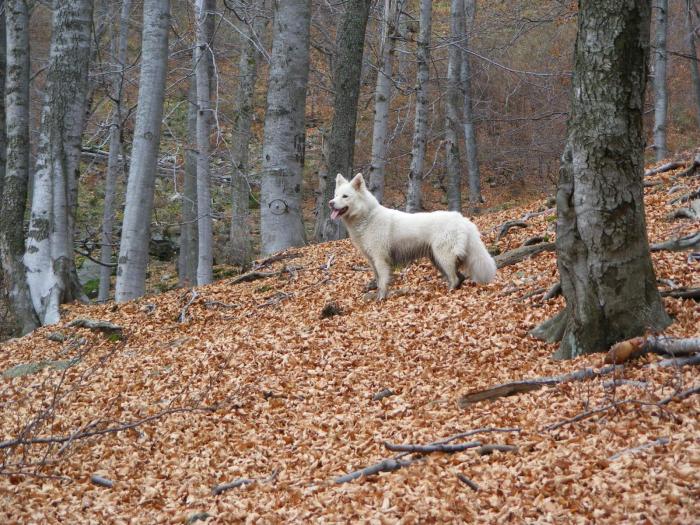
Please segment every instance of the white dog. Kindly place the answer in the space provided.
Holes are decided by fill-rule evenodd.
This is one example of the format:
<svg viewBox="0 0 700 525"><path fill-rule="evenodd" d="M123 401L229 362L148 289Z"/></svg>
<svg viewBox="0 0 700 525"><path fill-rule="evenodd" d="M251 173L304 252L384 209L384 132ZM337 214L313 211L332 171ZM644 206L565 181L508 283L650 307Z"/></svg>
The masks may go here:
<svg viewBox="0 0 700 525"><path fill-rule="evenodd" d="M448 282L450 289L458 288L466 278L459 270L464 269L476 283L488 283L495 277L496 264L481 240L477 227L470 221L457 212L440 211L411 214L383 207L366 187L362 174L358 173L350 182L338 173L334 198L329 201L332 219L342 218L353 243L369 261L375 274L379 299L385 299L391 278L392 265L402 265L422 257L429 257Z"/></svg>

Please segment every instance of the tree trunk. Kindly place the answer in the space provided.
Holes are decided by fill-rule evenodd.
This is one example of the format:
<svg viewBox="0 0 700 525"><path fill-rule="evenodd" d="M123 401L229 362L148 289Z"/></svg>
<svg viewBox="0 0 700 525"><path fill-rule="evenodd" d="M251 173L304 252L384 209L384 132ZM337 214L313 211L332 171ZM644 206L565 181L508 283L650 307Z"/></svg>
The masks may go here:
<svg viewBox="0 0 700 525"><path fill-rule="evenodd" d="M196 284L198 259L197 184L197 152L193 150L191 146L186 146L184 157L183 193L181 207L180 251L178 260L179 278L179 286L184 287L189 287ZM191 76L188 94L187 135L189 142L196 143L197 103L195 77Z"/></svg>
<svg viewBox="0 0 700 525"><path fill-rule="evenodd" d="M463 93L463 124L465 144L465 150L468 170L469 204L472 211L478 210L479 205L484 202L481 193L480 170L473 111L472 88L471 84L472 78L469 53L465 50L469 47L469 36L473 28L476 6L476 0L464 0L465 14L465 29L463 41L461 76L461 82Z"/></svg>
<svg viewBox="0 0 700 525"><path fill-rule="evenodd" d="M420 0L420 7L419 30L416 55L417 63L416 102L413 139L412 143L411 160L406 211L410 213L422 210L422 184L428 127L428 90L429 72L432 2L428 0Z"/></svg>
<svg viewBox="0 0 700 525"><path fill-rule="evenodd" d="M100 257L101 262L98 301L103 302L109 298L114 240L112 236L113 230L116 189L119 172L123 170L122 152L123 90L127 56L129 14L131 9L131 0L122 0L119 21L119 33L115 35L116 23L112 25L112 56L117 57L117 64L113 65L116 72L111 80L111 95L113 106L109 140L109 152L105 184Z"/></svg>
<svg viewBox="0 0 700 525"><path fill-rule="evenodd" d="M663 308L657 287L647 240L642 186L644 141L642 117L650 30L650 3L619 0L580 0L574 68L572 107L557 194L557 229L556 246L563 293L567 304L562 320L564 329L557 358L572 358L583 354L607 350L615 342L665 328L670 321Z"/></svg>
<svg viewBox="0 0 700 525"><path fill-rule="evenodd" d="M263 177L261 187L261 246L263 254L268 254L294 246L305 245L306 239L302 216L302 175L305 151L305 106L309 67L309 38L311 7L310 0L290 0L274 4L274 33L270 66L263 150Z"/></svg>
<svg viewBox="0 0 700 525"><path fill-rule="evenodd" d="M371 4L371 0L349 0L345 5L344 16L337 30L335 64L333 75L334 101L334 112L329 139L328 172L330 176L327 178L317 216L317 240L321 242L345 237L347 234L341 222L331 220L327 202L332 199L335 191L335 177L339 173L349 179L353 166L357 112L365 37L365 32Z"/></svg>
<svg viewBox="0 0 700 525"><path fill-rule="evenodd" d="M170 0L145 0L143 12L142 63L134 135L118 264L115 298L120 303L140 296L144 293L150 234L150 225L153 205L154 183L160 139L168 52L168 35L170 24Z"/></svg>
<svg viewBox="0 0 700 525"><path fill-rule="evenodd" d="M249 161L249 148L251 137L251 129L255 106L254 98L260 54L254 37L261 34L264 26L264 17L257 16L241 28L242 34L240 38L241 52L239 63L239 82L236 93L236 111L233 128L234 138L232 148L234 167L232 175L232 216L230 228L230 262L245 268L249 265L252 258L252 244L249 224L250 204ZM263 0L256 0L253 4L264 4Z"/></svg>
<svg viewBox="0 0 700 525"><path fill-rule="evenodd" d="M668 22L668 0L656 0L654 5L656 16L656 30L654 56L655 57L653 87L654 85L654 127L653 131L654 139L655 159L659 161L667 157L668 153L666 140L668 96L667 91L667 63L668 59L667 46Z"/></svg>
<svg viewBox="0 0 700 525"><path fill-rule="evenodd" d="M197 0L196 5L197 31L197 42L194 50L197 103L196 129L197 147L197 180L198 246L197 285L203 285L211 283L213 279L213 239L210 182L210 143L211 125L210 62L214 62L211 49L213 33L210 32L213 28L207 19L216 8L216 0Z"/></svg>
<svg viewBox="0 0 700 525"><path fill-rule="evenodd" d="M459 110L460 79L461 65L461 51L458 42L464 35L464 0L452 0L450 16L450 37L453 41L448 50L447 90L446 95L446 131L445 146L447 177L447 188L448 210L461 212L461 165L459 147L459 129L460 125Z"/></svg>
<svg viewBox="0 0 700 525"><path fill-rule="evenodd" d="M73 213L77 198L77 178L81 149L81 139L86 111L92 18L92 2L88 0L55 0L52 33L36 166L30 223L24 260L27 268L27 278L34 308L42 324L51 324L59 321L59 305L83 296L75 275L73 251Z"/></svg>
<svg viewBox="0 0 700 525"><path fill-rule="evenodd" d="M371 159L369 178L369 189L381 204L383 200L385 181L385 170L388 147L388 139L387 135L392 84L392 73L399 15L406 0L385 0L382 24L382 31L380 55L374 99L375 103Z"/></svg>
<svg viewBox="0 0 700 525"><path fill-rule="evenodd" d="M694 4L693 0L686 0L685 7L686 11L685 15L686 33L686 38L688 53L690 57L689 64L691 74L696 113L696 119L699 127L700 125L700 73L698 65L695 41L695 31L692 12Z"/></svg>
<svg viewBox="0 0 700 525"><path fill-rule="evenodd" d="M27 200L27 190L29 178L29 86L30 66L29 43L29 9L25 0L5 0L5 12L7 27L7 69L3 68L7 73L4 98L6 102L3 113L7 115L7 162L0 204L0 264L2 271L3 293L7 293L12 314L13 333L22 335L28 333L38 325L28 288L25 267L22 260L25 240L23 226Z"/></svg>
<svg viewBox="0 0 700 525"><path fill-rule="evenodd" d="M5 11L8 7L0 4L0 198L2 195L5 175L6 153L7 144L6 140L5 99L5 75L7 65L6 58L7 52Z"/></svg>

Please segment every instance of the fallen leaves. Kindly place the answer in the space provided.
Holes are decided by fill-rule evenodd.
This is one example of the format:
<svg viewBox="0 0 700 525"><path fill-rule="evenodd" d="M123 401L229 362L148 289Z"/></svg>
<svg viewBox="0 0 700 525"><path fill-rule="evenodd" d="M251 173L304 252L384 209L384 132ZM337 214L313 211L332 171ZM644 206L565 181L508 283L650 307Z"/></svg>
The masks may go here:
<svg viewBox="0 0 700 525"><path fill-rule="evenodd" d="M235 522L383 521L388 522L631 522L692 523L700 513L696 490L700 483L700 396L689 394L699 382L697 367L651 366L659 357L647 355L604 376L563 383L461 408L455 403L461 394L532 377L557 376L601 365L599 354L561 363L549 360L555 346L531 339L529 330L561 309L563 297L525 297L534 290L549 290L557 279L554 253L546 251L500 269L494 282L486 286L468 284L451 293L427 260L397 273L397 288L405 291L381 303L361 301L369 274L356 269L365 262L347 240L281 253L259 264L254 271L275 275L234 285L228 280L191 291L178 290L121 305L68 306L62 325L43 328L28 337L6 343L0 353L0 372L35 363L30 373L4 375L0 381L0 441L25 440L0 451L0 515L10 522ZM488 427L519 428L520 432L480 435L472 439L518 450L479 455L477 449L424 455L411 466L337 485L335 478L382 461L388 454L382 443L429 444ZM528 228L512 229L496 243L503 254L535 234L553 239L551 211L536 203L475 218L489 246L494 244L498 225L526 215ZM670 172L651 177L664 183L645 189L651 242L685 236L698 228L687 221L666 221ZM682 252L654 252L657 276L688 288L700 286L698 267ZM666 297L663 302L676 319L665 335L676 337L698 336L700 309L693 299ZM121 327L126 338L119 341L69 323L78 318L104 321ZM629 398L648 405L630 403L603 410L547 432L544 428ZM74 436L70 441L31 444L30 439ZM212 487L254 479L213 496ZM90 482L93 473L114 483L111 489ZM51 364L67 362L81 358L64 369ZM134 422L134 427L105 432ZM612 462L607 459L629 449Z"/></svg>

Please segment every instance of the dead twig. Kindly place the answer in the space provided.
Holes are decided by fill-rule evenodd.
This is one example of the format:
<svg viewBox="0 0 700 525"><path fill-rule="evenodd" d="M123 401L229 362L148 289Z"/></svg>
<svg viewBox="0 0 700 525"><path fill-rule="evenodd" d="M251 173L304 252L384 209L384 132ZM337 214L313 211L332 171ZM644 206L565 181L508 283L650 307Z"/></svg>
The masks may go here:
<svg viewBox="0 0 700 525"><path fill-rule="evenodd" d="M95 474L92 474L90 480L91 482L96 485L108 488L113 488L114 484L114 482L113 481Z"/></svg>
<svg viewBox="0 0 700 525"><path fill-rule="evenodd" d="M456 473L456 476L459 480L470 488L475 491L479 491L480 489L479 485L463 474L461 473Z"/></svg>
<svg viewBox="0 0 700 525"><path fill-rule="evenodd" d="M437 443L425 445L419 444L395 444L384 442L383 444L389 451L399 452L418 453L423 454L435 452L442 452L451 453L460 452L468 449L482 446L481 441L476 441L467 443L451 445L452 444Z"/></svg>
<svg viewBox="0 0 700 525"><path fill-rule="evenodd" d="M523 246L503 253L495 257L497 268L500 268L517 263L527 258L545 251L555 251L555 243L550 242L527 246Z"/></svg>
<svg viewBox="0 0 700 525"><path fill-rule="evenodd" d="M102 320L97 320L82 318L72 320L68 325L70 327L79 327L101 332L110 335L116 335L122 338L123 334L123 328L120 326L110 322Z"/></svg>
<svg viewBox="0 0 700 525"><path fill-rule="evenodd" d="M485 455L489 455L496 451L501 452L513 452L518 450L518 447L514 445L496 444L487 444L479 447L476 451L481 456Z"/></svg>
<svg viewBox="0 0 700 525"><path fill-rule="evenodd" d="M393 390L386 388L385 388L380 391L376 393L372 396L372 400L375 401L379 401L387 397L389 397L397 394Z"/></svg>
<svg viewBox="0 0 700 525"><path fill-rule="evenodd" d="M521 220L512 220L508 221L497 227L499 229L498 233L496 237L496 241L498 241L502 238L507 234L509 230L515 227L521 228L525 228L529 226L525 221Z"/></svg>
<svg viewBox="0 0 700 525"><path fill-rule="evenodd" d="M261 261L253 263L253 267L255 270L259 270L270 265L275 262L283 260L297 258L301 257L301 254L299 252L292 251L288 252L285 252L278 254L273 255Z"/></svg>
<svg viewBox="0 0 700 525"><path fill-rule="evenodd" d="M392 472L409 465L417 461L416 459L410 460L385 459L377 463L361 469L357 470L336 478L334 483L341 484L355 480L361 477L365 477L377 474L381 472Z"/></svg>
<svg viewBox="0 0 700 525"><path fill-rule="evenodd" d="M614 461L625 455L648 449L649 448L659 445L665 445L669 444L670 440L666 437L662 437L657 439L639 446L626 449L620 451L608 457L608 461Z"/></svg>
<svg viewBox="0 0 700 525"><path fill-rule="evenodd" d="M660 291L661 296L665 297L682 298L688 298L698 300L700 300L700 288L687 288L683 287L669 290L664 290Z"/></svg>
<svg viewBox="0 0 700 525"><path fill-rule="evenodd" d="M676 169L685 166L685 163L680 161L672 161L667 163L666 163L651 169L645 171L644 177L647 177L662 173Z"/></svg>
<svg viewBox="0 0 700 525"><path fill-rule="evenodd" d="M195 300L199 297L199 293L196 290L192 289L187 293L191 293L191 297L188 302L184 305L178 318L178 323L184 323L187 318L187 312L189 308Z"/></svg>

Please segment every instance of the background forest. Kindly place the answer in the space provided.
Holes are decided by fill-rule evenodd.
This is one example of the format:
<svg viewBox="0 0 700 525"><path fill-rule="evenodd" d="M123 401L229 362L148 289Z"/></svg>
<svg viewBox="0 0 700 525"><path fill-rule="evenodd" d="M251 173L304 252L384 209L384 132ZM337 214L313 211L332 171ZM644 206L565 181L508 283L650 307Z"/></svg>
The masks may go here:
<svg viewBox="0 0 700 525"><path fill-rule="evenodd" d="M277 244L261 235L260 203L275 216L275 201L262 187L264 136L272 40L272 5L263 1L172 1L161 134L154 185L153 215L138 218L139 228L150 219L149 246L149 272L145 290L150 292L205 282L246 268L252 258L300 242L338 238L344 232L327 218L327 173L363 171L368 179L385 170L384 204L390 207L433 210L448 207L472 214L511 205L530 195L554 190L565 138L577 10L573 2L422 2L432 8L432 28L420 36L420 2L364 2L367 25L365 42L340 38L353 32L344 2L312 1L310 7L309 71L306 92L300 199L304 230L291 242ZM126 183L131 163L139 84L145 57L141 42L144 15L141 1L95 2L89 27L89 78L85 93L85 127L81 142L76 214L72 233L75 262L82 292L103 302L112 295L126 202ZM667 7L654 7L652 35L666 47L665 90L647 89L647 159L693 147L698 137L698 91L694 44L697 9L693 2L670 1L665 22L658 17ZM41 121L50 61L52 8L44 1L29 6L30 78L29 102L31 171L36 171L45 124ZM341 106L334 98L341 65L350 63L358 48L363 52L360 63L356 134L333 134L334 118L342 118ZM654 150L654 120L662 117L664 136L665 144ZM198 128L196 108L205 106L208 119ZM208 171L211 184L197 185L197 172ZM656 89L659 65L652 57L651 77ZM205 166L197 166L198 150L206 145ZM424 149L416 156L416 139L421 132ZM665 42L654 30L668 24ZM200 231L212 239L211 245L197 241ZM381 128L377 116L386 105L386 120ZM209 97L196 97L197 86L207 89ZM352 127L339 119L336 128ZM11 331L14 321L8 320L5 332ZM196 75L199 66L208 73Z"/></svg>

